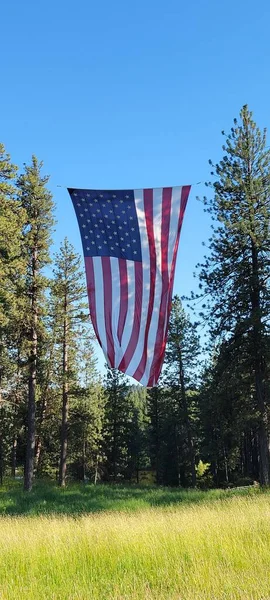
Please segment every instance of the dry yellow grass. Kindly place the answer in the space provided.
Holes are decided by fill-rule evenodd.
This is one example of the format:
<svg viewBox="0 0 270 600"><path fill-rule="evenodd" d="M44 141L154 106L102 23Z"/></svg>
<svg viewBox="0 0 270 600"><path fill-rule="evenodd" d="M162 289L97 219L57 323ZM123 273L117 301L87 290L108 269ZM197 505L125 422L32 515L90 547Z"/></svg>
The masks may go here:
<svg viewBox="0 0 270 600"><path fill-rule="evenodd" d="M195 506L152 509L131 514L125 513L107 513L80 517L76 519L68 517L3 517L0 522L0 600L183 600L222 600L270 600L270 508L269 495L262 495L236 498Z"/></svg>

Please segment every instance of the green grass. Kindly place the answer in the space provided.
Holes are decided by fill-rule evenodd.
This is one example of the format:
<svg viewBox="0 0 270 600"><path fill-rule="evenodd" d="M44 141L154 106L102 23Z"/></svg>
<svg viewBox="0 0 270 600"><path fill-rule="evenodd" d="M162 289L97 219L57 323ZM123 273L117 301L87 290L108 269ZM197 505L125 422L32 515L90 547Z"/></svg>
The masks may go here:
<svg viewBox="0 0 270 600"><path fill-rule="evenodd" d="M199 599L210 600L270 600L270 493L254 489L225 492L217 490L206 492L118 486L85 486L73 485L64 490L59 490L53 485L38 484L31 494L26 495L14 484L0 488L0 511L3 515L0 520L0 600L195 600Z"/></svg>

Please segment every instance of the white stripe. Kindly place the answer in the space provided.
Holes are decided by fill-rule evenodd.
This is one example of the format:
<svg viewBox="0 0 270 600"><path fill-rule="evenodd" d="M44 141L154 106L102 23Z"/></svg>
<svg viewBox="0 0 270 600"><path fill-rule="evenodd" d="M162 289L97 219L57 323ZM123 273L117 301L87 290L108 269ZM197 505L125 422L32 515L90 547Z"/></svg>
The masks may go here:
<svg viewBox="0 0 270 600"><path fill-rule="evenodd" d="M172 268L172 264L175 246L177 239L178 225L181 205L181 201L182 187L178 186L172 188L171 212L170 217L170 225L168 245L168 267L169 285L170 283L171 274ZM166 319L165 317L164 326L163 335L165 336L168 321L168 301L165 309ZM168 295L168 300L169 302L169 293Z"/></svg>
<svg viewBox="0 0 270 600"><path fill-rule="evenodd" d="M100 257L93 257L93 263L95 286L95 294L96 314L97 328L100 339L103 352L108 363L107 344L107 339L105 326L104 303L104 287L103 283L102 258Z"/></svg>
<svg viewBox="0 0 270 600"><path fill-rule="evenodd" d="M115 354L115 367L117 368L120 362L122 357L122 353L117 335L119 319L120 307L120 294L121 296L120 287L119 259L115 257L111 257L110 260L111 267L112 287L112 317L111 322Z"/></svg>
<svg viewBox="0 0 270 600"><path fill-rule="evenodd" d="M136 370L141 360L144 346L145 332L149 302L150 286L150 264L149 247L146 223L144 208L144 194L143 190L134 190L134 197L139 227L140 235L142 259L143 274L142 309L140 325L140 330L137 345L133 356L126 372L132 376Z"/></svg>
<svg viewBox="0 0 270 600"><path fill-rule="evenodd" d="M162 214L162 198L163 188L153 189L153 216L154 236L156 252L156 268L155 291L152 316L149 331L147 349L147 359L144 374L140 381L141 385L147 385L149 378L151 366L152 364L159 318L161 294L162 290L162 263L161 240Z"/></svg>
<svg viewBox="0 0 270 600"><path fill-rule="evenodd" d="M135 303L135 285L134 287L135 274L134 261L126 260L127 270L128 294L128 302L126 319L123 331L121 343L121 356L124 356L126 350L131 336L134 319ZM119 306L120 304L120 295L119 297Z"/></svg>
<svg viewBox="0 0 270 600"><path fill-rule="evenodd" d="M175 245L177 237L178 225L179 218L181 205L181 199L182 187L173 187L172 190L171 213L170 216L170 226L168 246L168 267L169 281L170 279L171 269Z"/></svg>

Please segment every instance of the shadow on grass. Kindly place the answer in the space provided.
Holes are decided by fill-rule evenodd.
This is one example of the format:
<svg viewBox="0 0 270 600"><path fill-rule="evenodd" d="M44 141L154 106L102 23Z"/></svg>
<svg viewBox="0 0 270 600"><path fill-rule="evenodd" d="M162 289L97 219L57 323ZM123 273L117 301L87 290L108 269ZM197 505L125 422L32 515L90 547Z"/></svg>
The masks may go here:
<svg viewBox="0 0 270 600"><path fill-rule="evenodd" d="M230 491L218 490L203 491L197 490L186 490L174 488L128 486L108 484L91 485L77 484L70 484L64 489L58 488L54 482L35 482L33 489L29 494L23 491L21 482L10 482L0 488L0 515L20 516L51 515L66 515L75 517L80 515L105 511L119 511L132 512L153 507L167 507L177 505L189 505L228 499L233 496L248 496L260 493L258 489L244 488Z"/></svg>

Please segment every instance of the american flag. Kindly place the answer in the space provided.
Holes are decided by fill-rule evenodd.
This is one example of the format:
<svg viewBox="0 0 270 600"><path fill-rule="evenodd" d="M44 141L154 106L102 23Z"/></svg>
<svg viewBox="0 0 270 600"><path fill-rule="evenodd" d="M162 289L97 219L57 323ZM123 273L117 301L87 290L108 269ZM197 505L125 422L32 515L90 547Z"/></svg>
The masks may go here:
<svg viewBox="0 0 270 600"><path fill-rule="evenodd" d="M181 227L190 190L190 186L165 188L108 191L80 189L68 189L76 212L81 234L84 253L90 313L95 333L109 365L131 376L145 386L151 387L156 384L161 371L164 357L172 295L176 258Z"/></svg>

